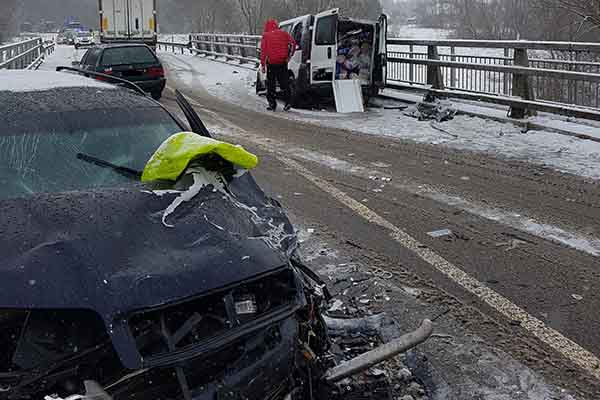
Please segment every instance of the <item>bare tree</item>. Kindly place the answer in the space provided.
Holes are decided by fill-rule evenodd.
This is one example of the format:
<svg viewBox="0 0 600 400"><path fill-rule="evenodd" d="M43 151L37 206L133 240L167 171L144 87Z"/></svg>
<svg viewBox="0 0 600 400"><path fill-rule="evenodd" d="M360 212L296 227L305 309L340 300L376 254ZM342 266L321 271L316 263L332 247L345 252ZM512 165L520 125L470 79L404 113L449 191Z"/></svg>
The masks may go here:
<svg viewBox="0 0 600 400"><path fill-rule="evenodd" d="M259 33L260 27L264 18L264 14L265 0L238 0L238 2L242 16L244 19L249 34L255 34Z"/></svg>
<svg viewBox="0 0 600 400"><path fill-rule="evenodd" d="M18 0L2 0L2 10L0 13L0 43L6 40L16 32L16 16L19 4Z"/></svg>

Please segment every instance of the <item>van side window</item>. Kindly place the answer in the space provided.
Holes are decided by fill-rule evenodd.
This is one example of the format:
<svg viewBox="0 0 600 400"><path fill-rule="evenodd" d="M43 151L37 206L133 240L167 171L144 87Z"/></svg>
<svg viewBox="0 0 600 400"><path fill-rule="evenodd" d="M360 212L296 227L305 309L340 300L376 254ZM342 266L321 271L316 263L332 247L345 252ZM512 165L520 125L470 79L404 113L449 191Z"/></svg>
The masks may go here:
<svg viewBox="0 0 600 400"><path fill-rule="evenodd" d="M287 25L281 26L280 29L288 33L290 33L292 28L291 24L289 24Z"/></svg>
<svg viewBox="0 0 600 400"><path fill-rule="evenodd" d="M318 20L316 30L316 39L315 41L317 45L334 45L336 40L336 27L337 15L332 15L330 16L324 17Z"/></svg>
<svg viewBox="0 0 600 400"><path fill-rule="evenodd" d="M292 36L295 42L300 46L301 46L302 38L303 24L300 22L295 26L293 31Z"/></svg>

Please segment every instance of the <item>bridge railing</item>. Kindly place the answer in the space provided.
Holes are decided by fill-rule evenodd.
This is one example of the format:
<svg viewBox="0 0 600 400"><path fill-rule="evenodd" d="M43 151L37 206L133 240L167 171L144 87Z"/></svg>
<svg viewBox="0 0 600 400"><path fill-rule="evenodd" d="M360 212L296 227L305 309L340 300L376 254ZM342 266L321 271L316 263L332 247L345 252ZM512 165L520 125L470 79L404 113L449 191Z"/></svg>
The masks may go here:
<svg viewBox="0 0 600 400"><path fill-rule="evenodd" d="M506 104L511 106L513 116L522 117L527 109L573 114L570 108L578 106L596 109L600 106L600 61L600 43L516 41L440 40L416 40L395 38L388 41L388 82L390 86L401 88L418 88L440 94L444 92L448 95Z"/></svg>
<svg viewBox="0 0 600 400"><path fill-rule="evenodd" d="M247 35L219 34L200 33L190 35L188 44L159 41L157 45L159 49L163 48L184 52L186 49L193 53L221 57L232 60L237 60L242 63L248 63L258 65L258 54L257 47L261 36Z"/></svg>
<svg viewBox="0 0 600 400"><path fill-rule="evenodd" d="M513 41L443 40L420 40L392 38L388 40L387 69L388 87L396 89L408 89L425 91L433 95L488 102L509 106L511 117L522 118L532 111L542 111L600 120L600 62L593 61L600 56L600 43ZM257 65L259 36L199 33L190 35L188 43L158 42L158 47L176 51L196 53Z"/></svg>
<svg viewBox="0 0 600 400"><path fill-rule="evenodd" d="M54 51L55 42L50 42L44 43L41 38L34 38L7 45L0 46L0 69L38 69L46 56Z"/></svg>

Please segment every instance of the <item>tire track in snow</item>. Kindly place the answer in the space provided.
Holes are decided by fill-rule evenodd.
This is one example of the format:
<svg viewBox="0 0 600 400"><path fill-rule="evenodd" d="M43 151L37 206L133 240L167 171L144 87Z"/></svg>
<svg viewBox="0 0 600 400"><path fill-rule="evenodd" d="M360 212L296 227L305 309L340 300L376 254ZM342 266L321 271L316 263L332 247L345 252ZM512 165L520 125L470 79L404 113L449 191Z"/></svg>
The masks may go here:
<svg viewBox="0 0 600 400"><path fill-rule="evenodd" d="M275 157L280 162L294 170L301 176L370 223L388 230L391 238L405 248L412 252L428 264L489 306L512 321L518 321L521 326L542 342L552 348L566 359L595 378L600 380L600 359L591 352L531 315L507 298L488 287L423 244L409 234L341 190L315 175L296 161L286 156L291 152L302 159L302 151L296 153L299 149L292 149L288 148L284 153L282 147L272 140L266 141L251 134L240 127L221 117L217 113L204 109L200 104L193 102L195 106L201 108L226 127L241 135ZM338 166L346 166L343 161L330 157L329 168L338 161ZM365 170L362 166L344 170L354 173ZM309 157L304 153L305 159Z"/></svg>

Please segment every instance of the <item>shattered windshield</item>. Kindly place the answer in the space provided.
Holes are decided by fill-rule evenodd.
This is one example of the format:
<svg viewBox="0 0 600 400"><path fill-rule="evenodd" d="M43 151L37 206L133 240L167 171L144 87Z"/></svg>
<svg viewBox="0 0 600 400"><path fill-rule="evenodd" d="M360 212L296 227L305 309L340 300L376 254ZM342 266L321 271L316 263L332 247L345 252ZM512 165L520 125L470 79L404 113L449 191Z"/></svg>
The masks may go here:
<svg viewBox="0 0 600 400"><path fill-rule="evenodd" d="M153 153L165 139L181 129L170 116L157 107L132 109L112 109L41 113L34 116L22 115L23 121L17 121L10 129L6 126L0 127L0 199L28 196L36 193L87 190L103 187L121 187L135 184L135 178L107 165L111 164L140 172Z"/></svg>

